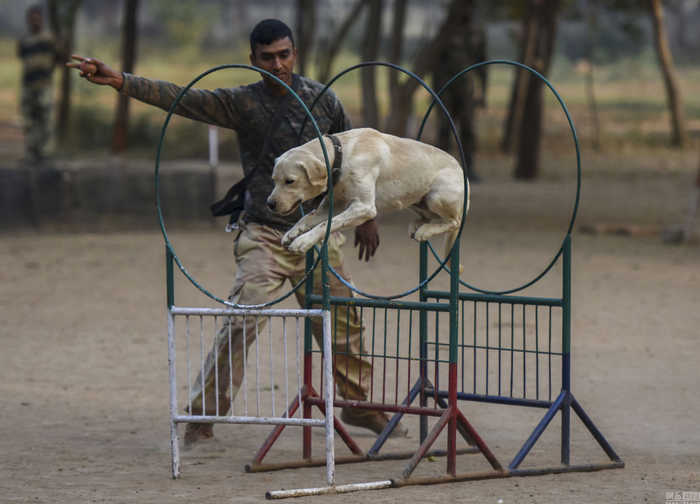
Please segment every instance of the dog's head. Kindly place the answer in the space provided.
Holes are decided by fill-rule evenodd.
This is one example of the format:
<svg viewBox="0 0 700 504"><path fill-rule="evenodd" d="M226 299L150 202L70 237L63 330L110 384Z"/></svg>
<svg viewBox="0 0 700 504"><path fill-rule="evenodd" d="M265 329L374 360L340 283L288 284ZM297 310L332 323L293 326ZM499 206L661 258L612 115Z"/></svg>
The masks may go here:
<svg viewBox="0 0 700 504"><path fill-rule="evenodd" d="M269 209L280 215L287 215L293 212L300 203L313 199L325 191L327 186L327 173L325 164L309 151L299 148L295 148L286 152L276 159L272 175L274 187L266 202Z"/></svg>

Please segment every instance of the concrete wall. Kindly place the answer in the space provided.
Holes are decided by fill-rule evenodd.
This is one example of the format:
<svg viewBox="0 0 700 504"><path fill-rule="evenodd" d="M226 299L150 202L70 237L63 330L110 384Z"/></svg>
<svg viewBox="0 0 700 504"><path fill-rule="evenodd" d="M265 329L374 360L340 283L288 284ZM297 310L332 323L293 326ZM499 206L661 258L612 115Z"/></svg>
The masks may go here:
<svg viewBox="0 0 700 504"><path fill-rule="evenodd" d="M46 227L72 231L117 228L154 228L158 226L155 197L154 163L140 161L112 159L74 162L59 162L44 166L29 167L20 164L8 167L0 167L0 231L4 231L35 227ZM177 161L161 163L159 180L161 205L165 221L190 222L212 221L224 225L225 216L215 220L210 216L209 205L226 191L233 182L242 176L239 166L221 166L213 171L206 163Z"/></svg>

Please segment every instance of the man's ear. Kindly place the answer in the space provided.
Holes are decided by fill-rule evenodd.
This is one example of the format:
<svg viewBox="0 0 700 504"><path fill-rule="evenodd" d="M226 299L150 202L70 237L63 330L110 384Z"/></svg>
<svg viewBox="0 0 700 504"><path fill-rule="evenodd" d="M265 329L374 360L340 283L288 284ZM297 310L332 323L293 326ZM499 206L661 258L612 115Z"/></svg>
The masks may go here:
<svg viewBox="0 0 700 504"><path fill-rule="evenodd" d="M325 164L314 159L310 159L305 162L298 161L297 166L304 171L310 184L315 187L325 187L327 184L327 172Z"/></svg>

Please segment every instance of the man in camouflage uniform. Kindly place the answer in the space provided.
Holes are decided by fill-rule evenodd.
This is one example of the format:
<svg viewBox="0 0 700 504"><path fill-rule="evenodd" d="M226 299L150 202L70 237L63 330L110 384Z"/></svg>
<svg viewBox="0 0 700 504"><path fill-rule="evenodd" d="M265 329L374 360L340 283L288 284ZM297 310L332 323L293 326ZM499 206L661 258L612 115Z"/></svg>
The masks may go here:
<svg viewBox="0 0 700 504"><path fill-rule="evenodd" d="M276 215L267 207L266 200L273 187L271 176L275 158L287 150L317 137L308 123L299 137L306 114L295 98L285 88L264 74L262 80L250 85L224 89L208 90L190 89L180 102L175 112L182 116L235 130L238 136L247 189L244 194L244 210L239 220L234 246L234 255L237 267L236 276L229 300L246 305L263 303L279 296L287 279L295 286L305 275L305 256L291 253L281 246L281 237L302 216L299 211L289 216ZM250 348L255 338L255 328L248 324L245 347L243 341L243 328L239 320L231 322L233 390L227 391L228 383L220 384L218 398L215 389L215 376L229 376L228 351L228 326L223 327L217 338L217 348L208 354L203 375L198 377L192 392L192 414L216 415L217 407L220 415L229 410L230 394L235 396L243 377L243 348ZM309 107L323 88L321 84L293 73L296 52L291 31L282 21L264 20L251 31L251 64L268 71L290 86ZM361 322L355 309L340 309L334 316L335 379L341 396L351 400L366 400L372 366L366 358L360 357L364 350ZM91 82L110 85L122 93L165 110L169 109L182 88L172 83L151 80L124 73L116 72L98 60L74 56L78 63L68 63ZM322 133L337 133L350 128L350 122L335 94L327 91L312 112ZM380 432L389 420L383 412L347 408L342 410L341 419L347 423ZM378 245L377 225L372 221L356 228L356 243L367 261ZM329 241L329 263L348 282L351 278L344 270L340 247L344 240L342 235L334 234ZM185 446L213 435L212 424L188 424L185 434ZM351 297L353 292L330 274L329 281L331 295ZM322 325L314 320L313 333L320 344L322 335ZM320 292L320 268L314 273L314 288ZM295 292L299 303L304 306L302 288ZM398 426L394 433L405 435L404 426Z"/></svg>
<svg viewBox="0 0 700 504"><path fill-rule="evenodd" d="M43 16L39 6L32 6L27 11L27 19L28 33L19 40L17 48L18 56L22 61L23 70L22 75L21 108L25 140L26 159L31 162L38 162L45 157L47 145L51 136L50 124L52 103L52 74L57 56L55 44L51 35L43 31Z"/></svg>

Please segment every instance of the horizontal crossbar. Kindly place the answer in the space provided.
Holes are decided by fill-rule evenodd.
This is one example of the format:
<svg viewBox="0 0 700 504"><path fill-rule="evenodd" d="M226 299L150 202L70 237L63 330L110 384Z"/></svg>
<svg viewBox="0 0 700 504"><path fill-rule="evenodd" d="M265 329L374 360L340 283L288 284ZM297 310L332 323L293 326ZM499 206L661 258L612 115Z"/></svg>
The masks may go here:
<svg viewBox="0 0 700 504"><path fill-rule="evenodd" d="M330 297L330 304L335 305L397 309L416 310L433 311L448 312L450 308L448 303L428 302L399 301L380 299L367 299L344 297ZM312 295L308 297L313 304L320 304L323 300L322 296L318 295Z"/></svg>
<svg viewBox="0 0 700 504"><path fill-rule="evenodd" d="M463 400L511 405L519 406L543 408L548 408L552 405L552 401L539 400L506 396L489 395L458 392L457 397L458 400ZM438 391L436 396L443 398L448 398L449 394L448 391ZM435 390L426 388L425 393L428 396L435 396Z"/></svg>
<svg viewBox="0 0 700 504"><path fill-rule="evenodd" d="M485 294L468 293L460 292L458 298L463 301L469 301L493 303L527 305L548 306L552 306L563 307L563 300L559 298L546 298L540 297L518 296L495 295ZM448 291L431 291L424 291L424 295L429 298L444 299L449 299L450 295Z"/></svg>
<svg viewBox="0 0 700 504"><path fill-rule="evenodd" d="M172 306L169 311L174 315L212 316L241 316L245 315L250 316L279 317L323 317L323 310L319 309L254 309L232 308L200 308L178 307Z"/></svg>
<svg viewBox="0 0 700 504"><path fill-rule="evenodd" d="M211 424L215 423L238 424L259 424L280 425L303 426L312 426L325 427L325 419L285 418L287 417L262 417L240 416L212 416L180 415L173 418L174 423L204 423Z"/></svg>
<svg viewBox="0 0 700 504"><path fill-rule="evenodd" d="M334 400L334 407L349 407L361 409L374 410L392 412L399 412L407 414L415 414L429 416L440 416L444 413L444 409L439 409L423 407L417 407L405 406L397 404L377 403L373 403L360 401L346 400ZM322 398L310 397L305 399L308 404L324 406L325 402Z"/></svg>

